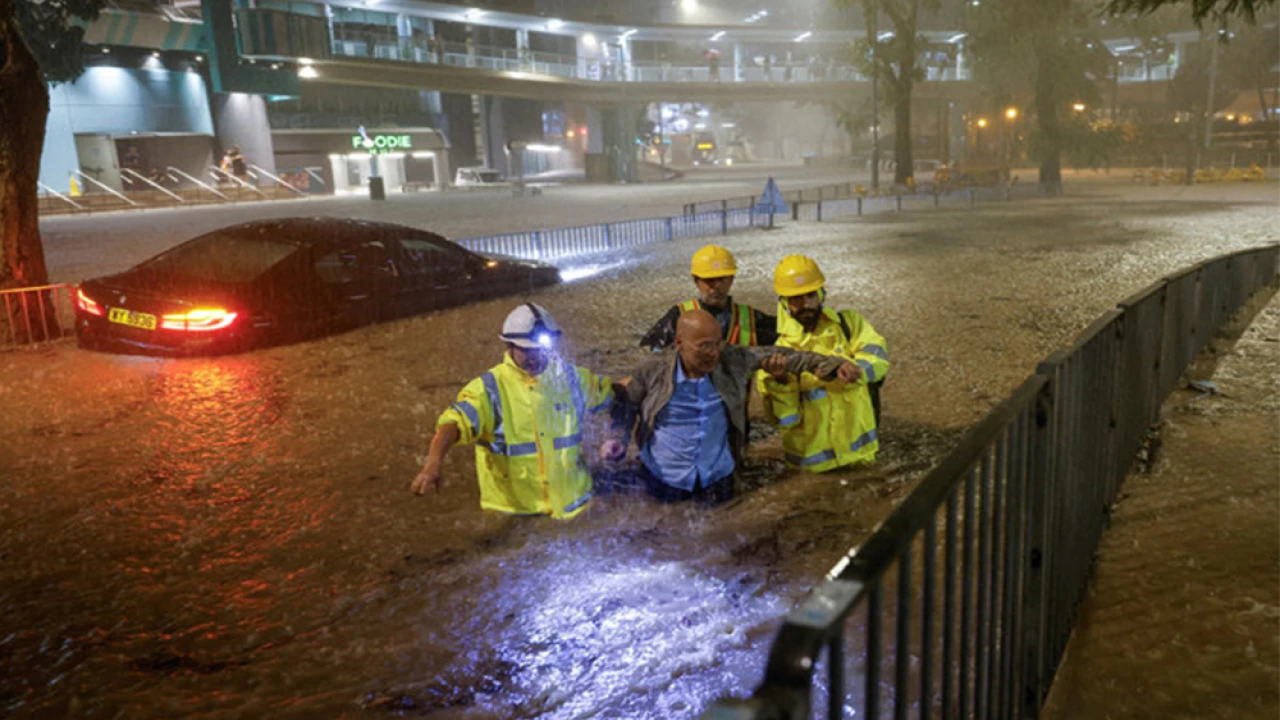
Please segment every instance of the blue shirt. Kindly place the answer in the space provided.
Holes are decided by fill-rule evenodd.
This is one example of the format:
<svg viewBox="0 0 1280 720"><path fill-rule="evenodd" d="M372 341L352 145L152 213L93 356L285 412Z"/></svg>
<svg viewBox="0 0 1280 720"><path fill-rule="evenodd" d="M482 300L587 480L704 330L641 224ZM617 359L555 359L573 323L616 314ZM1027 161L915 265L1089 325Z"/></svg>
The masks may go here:
<svg viewBox="0 0 1280 720"><path fill-rule="evenodd" d="M695 379L688 378L683 371L682 362L677 358L673 394L667 405L657 414L651 438L641 452L641 461L654 476L673 487L691 492L699 482L703 488L729 476L735 468L729 441L729 423L724 402L708 375Z"/></svg>

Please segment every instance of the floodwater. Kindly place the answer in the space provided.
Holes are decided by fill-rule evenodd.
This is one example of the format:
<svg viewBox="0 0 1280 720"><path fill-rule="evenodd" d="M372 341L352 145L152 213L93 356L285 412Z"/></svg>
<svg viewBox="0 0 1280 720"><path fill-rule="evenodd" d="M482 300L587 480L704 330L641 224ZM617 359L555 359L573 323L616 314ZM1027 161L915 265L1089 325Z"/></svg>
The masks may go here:
<svg viewBox="0 0 1280 720"><path fill-rule="evenodd" d="M1082 186L1069 198L759 231L726 238L742 268L734 296L771 309L770 270L785 253L810 253L824 265L832 305L857 308L886 336L894 365L884 392L886 445L877 466L820 476L783 470L778 436L764 431L752 447L747 491L727 507L661 506L625 493L606 493L574 521L506 517L479 511L470 450L456 450L446 463L446 490L416 498L407 489L422 460L436 417L463 384L500 360L497 330L514 300L488 302L288 347L218 359L157 360L88 353L67 345L0 355L0 469L0 708L13 717L364 717L397 714L443 718L693 717L718 695L745 694L758 679L777 619L892 507L959 436L1026 376L1037 362L1119 299L1190 263L1228 251L1277 241L1275 187L1139 188L1103 183ZM633 345L651 322L692 291L686 262L702 241L684 241L608 259L612 268L531 297L555 313L580 364L622 376L643 356Z"/></svg>

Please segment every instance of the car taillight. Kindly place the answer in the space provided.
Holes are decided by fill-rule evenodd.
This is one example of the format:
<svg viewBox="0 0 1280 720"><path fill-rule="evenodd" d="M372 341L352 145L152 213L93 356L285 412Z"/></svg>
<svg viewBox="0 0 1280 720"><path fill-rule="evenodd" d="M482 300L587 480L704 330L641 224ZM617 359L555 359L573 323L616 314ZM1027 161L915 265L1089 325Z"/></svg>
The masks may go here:
<svg viewBox="0 0 1280 720"><path fill-rule="evenodd" d="M81 289L77 288L76 300L76 304L79 309L86 313L97 316L104 316L104 310L101 305L87 296Z"/></svg>
<svg viewBox="0 0 1280 720"><path fill-rule="evenodd" d="M238 314L220 308L195 309L186 313L172 314L167 314L162 317L161 327L165 329L184 331L214 331L226 328L234 322Z"/></svg>

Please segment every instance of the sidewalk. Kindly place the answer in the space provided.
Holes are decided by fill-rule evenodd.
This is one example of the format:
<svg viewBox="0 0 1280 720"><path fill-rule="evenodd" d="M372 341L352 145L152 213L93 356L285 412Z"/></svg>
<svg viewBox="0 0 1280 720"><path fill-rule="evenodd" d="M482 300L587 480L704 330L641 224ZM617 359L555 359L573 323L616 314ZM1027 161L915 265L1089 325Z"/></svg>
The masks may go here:
<svg viewBox="0 0 1280 720"><path fill-rule="evenodd" d="M1217 393L1181 388L1166 401L1155 464L1149 473L1132 473L1125 481L1108 530L1102 538L1092 580L1072 638L1041 718L1048 720L1119 720L1131 718L1216 718L1273 720L1280 715L1280 422L1277 380L1280 376L1280 295L1275 295L1236 341L1215 339L1216 357L1202 360L1190 377L1211 382Z"/></svg>

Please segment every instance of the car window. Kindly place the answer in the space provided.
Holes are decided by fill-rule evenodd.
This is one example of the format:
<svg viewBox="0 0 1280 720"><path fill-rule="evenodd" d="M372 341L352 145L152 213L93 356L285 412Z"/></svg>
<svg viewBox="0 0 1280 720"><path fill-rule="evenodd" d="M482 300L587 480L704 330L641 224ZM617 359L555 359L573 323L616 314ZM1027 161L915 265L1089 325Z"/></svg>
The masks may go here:
<svg viewBox="0 0 1280 720"><path fill-rule="evenodd" d="M406 273L416 275L458 275L468 270L470 256L460 249L449 244L421 237L401 237L400 242L406 257Z"/></svg>
<svg viewBox="0 0 1280 720"><path fill-rule="evenodd" d="M318 275L324 282L336 284L347 283L362 279L371 279L381 277L397 277L399 273L388 249L383 241L367 241L356 245L342 249L324 256L315 262L314 266Z"/></svg>
<svg viewBox="0 0 1280 720"><path fill-rule="evenodd" d="M175 276L226 283L244 283L253 280L298 250L298 246L292 243L217 231L194 239L148 261L141 266L148 270Z"/></svg>

